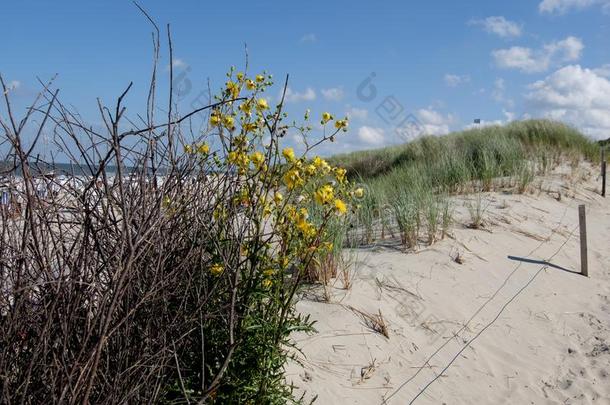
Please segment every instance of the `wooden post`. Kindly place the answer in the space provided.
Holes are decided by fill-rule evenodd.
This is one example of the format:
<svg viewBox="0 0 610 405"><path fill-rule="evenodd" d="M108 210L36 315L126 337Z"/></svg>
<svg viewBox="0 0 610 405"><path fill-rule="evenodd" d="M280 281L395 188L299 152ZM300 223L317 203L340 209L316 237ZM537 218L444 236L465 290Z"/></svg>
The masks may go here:
<svg viewBox="0 0 610 405"><path fill-rule="evenodd" d="M601 168L602 186L602 190L601 194L604 198L605 197L606 191L606 163L605 150L605 146L603 146L601 150Z"/></svg>
<svg viewBox="0 0 610 405"><path fill-rule="evenodd" d="M586 226L586 222L585 205L579 205L579 216L580 238L580 248L581 264L581 274L588 277L588 266L587 249Z"/></svg>

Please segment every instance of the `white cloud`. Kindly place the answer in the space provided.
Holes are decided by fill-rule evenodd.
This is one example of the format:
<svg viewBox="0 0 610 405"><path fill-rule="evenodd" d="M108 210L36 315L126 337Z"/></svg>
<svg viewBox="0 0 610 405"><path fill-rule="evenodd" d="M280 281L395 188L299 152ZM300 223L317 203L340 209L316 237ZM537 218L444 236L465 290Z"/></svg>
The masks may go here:
<svg viewBox="0 0 610 405"><path fill-rule="evenodd" d="M545 45L545 51L552 57L557 57L561 62L570 61L575 61L579 59L584 48L584 45L580 39L572 36L570 36L565 39L561 41L555 42Z"/></svg>
<svg viewBox="0 0 610 405"><path fill-rule="evenodd" d="M179 68L188 66L188 64L183 60L178 58L173 60L172 64L174 68Z"/></svg>
<svg viewBox="0 0 610 405"><path fill-rule="evenodd" d="M592 69L597 75L605 77L610 78L610 64L606 64L596 69Z"/></svg>
<svg viewBox="0 0 610 405"><path fill-rule="evenodd" d="M364 109L354 108L348 108L346 112L347 117L351 120L355 119L356 120L365 121L368 117L368 110Z"/></svg>
<svg viewBox="0 0 610 405"><path fill-rule="evenodd" d="M377 128L366 126L361 126L358 131L358 136L359 140L367 144L372 145L382 145L385 140L385 131L381 128Z"/></svg>
<svg viewBox="0 0 610 405"><path fill-rule="evenodd" d="M506 89L505 80L501 78L497 78L494 83L494 86L491 95L494 100L499 103L505 104L511 108L514 106L514 101L511 99L506 97L505 92Z"/></svg>
<svg viewBox="0 0 610 405"><path fill-rule="evenodd" d="M172 61L172 67L174 70L177 69L190 69L188 63L182 59L178 58L174 58ZM168 63L165 68L168 72L170 70L170 66Z"/></svg>
<svg viewBox="0 0 610 405"><path fill-rule="evenodd" d="M534 57L533 52L530 48L518 47L512 47L508 49L494 50L492 54L495 61L496 65L502 68L510 68L517 69L528 72L533 72L545 70L548 68L548 62L543 58L538 58Z"/></svg>
<svg viewBox="0 0 610 405"><path fill-rule="evenodd" d="M317 36L313 33L310 33L303 35L300 40L301 43L312 43L317 41Z"/></svg>
<svg viewBox="0 0 610 405"><path fill-rule="evenodd" d="M329 88L327 89L322 89L321 91L322 95L326 100L335 101L339 101L344 98L344 93L342 89L340 88Z"/></svg>
<svg viewBox="0 0 610 405"><path fill-rule="evenodd" d="M572 62L579 59L584 48L582 41L578 38L570 36L563 40L552 42L544 45L541 49L534 50L530 48L516 46L507 49L493 50L492 55L497 66L508 69L517 69L526 73L531 73L544 72L554 65L565 62Z"/></svg>
<svg viewBox="0 0 610 405"><path fill-rule="evenodd" d="M494 126L501 126L506 124L506 121L500 119L496 120L493 120L489 121L485 120L481 120L481 122L477 124L473 123L468 124L464 126L465 131L466 130L471 129L479 129Z"/></svg>
<svg viewBox="0 0 610 405"><path fill-rule="evenodd" d="M507 122L510 122L515 120L516 116L517 115L513 112L505 110L503 110L503 113Z"/></svg>
<svg viewBox="0 0 610 405"><path fill-rule="evenodd" d="M579 65L569 65L558 70L545 78L530 85L529 90L525 97L532 110L536 115L569 123L579 128L585 133L593 137L602 138L607 138L610 131L610 80L591 69L583 68Z"/></svg>
<svg viewBox="0 0 610 405"><path fill-rule="evenodd" d="M494 89L492 93L492 95L496 101L501 101L504 97L505 85L505 81L501 78L497 78L494 83Z"/></svg>
<svg viewBox="0 0 610 405"><path fill-rule="evenodd" d="M464 125L464 129L472 129L476 128L478 129L493 126L502 126L507 124L516 119L516 113L503 109L502 112L505 118L506 119L499 119L487 121L481 118L480 123L471 123L465 126ZM524 116L521 118L526 119L529 117Z"/></svg>
<svg viewBox="0 0 610 405"><path fill-rule="evenodd" d="M301 92L296 92L289 88L286 89L285 97L285 101L288 102L312 101L316 99L316 95L315 90L308 86L305 91ZM280 97L281 99L281 94Z"/></svg>
<svg viewBox="0 0 610 405"><path fill-rule="evenodd" d="M445 82L447 86L452 87L456 87L462 84L470 82L470 76L466 75L445 74L444 79Z"/></svg>
<svg viewBox="0 0 610 405"><path fill-rule="evenodd" d="M571 10L581 10L596 5L600 5L605 12L610 11L610 0L543 0L539 5L539 10L541 13L554 14L564 14Z"/></svg>
<svg viewBox="0 0 610 405"><path fill-rule="evenodd" d="M455 121L453 116L449 114L445 116L431 108L421 109L417 111L416 115L422 127L424 135L443 135L450 132L450 125Z"/></svg>
<svg viewBox="0 0 610 405"><path fill-rule="evenodd" d="M506 19L502 16L491 16L481 20L473 20L469 23L472 25L478 25L483 27L488 33L492 33L499 36L503 38L513 38L521 36L522 32L522 26Z"/></svg>

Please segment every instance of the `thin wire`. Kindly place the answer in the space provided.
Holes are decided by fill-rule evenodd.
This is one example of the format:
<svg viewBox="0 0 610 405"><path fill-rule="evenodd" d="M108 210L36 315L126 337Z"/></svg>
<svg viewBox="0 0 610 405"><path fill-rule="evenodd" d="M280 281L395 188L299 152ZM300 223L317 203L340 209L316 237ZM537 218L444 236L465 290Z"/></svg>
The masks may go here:
<svg viewBox="0 0 610 405"><path fill-rule="evenodd" d="M544 265L531 277L529 281L514 294L501 308L495 317L487 324L471 339L458 351L448 364L444 367L442 371L437 375L425 386L418 393L409 403L409 405L413 404L417 398L425 392L427 388L433 384L440 376L444 374L447 370L455 361L463 351L487 329L497 320L505 309L521 292L527 288L542 271L548 267L548 265ZM550 261L564 247L578 227L577 225L570 233L562 245L557 249L553 255L545 261Z"/></svg>
<svg viewBox="0 0 610 405"><path fill-rule="evenodd" d="M506 285L511 278L521 266L524 262L519 262L498 288L473 314L463 326L448 339L436 350L429 356L421 367L408 379L404 382L392 393L381 402L384 404L395 395L418 375L436 354L439 352L449 343L465 330L472 320L483 310L485 306L497 296L502 288ZM567 206L563 214L558 223L547 239L543 241L526 255L526 258L530 256L552 238L562 224L568 209Z"/></svg>

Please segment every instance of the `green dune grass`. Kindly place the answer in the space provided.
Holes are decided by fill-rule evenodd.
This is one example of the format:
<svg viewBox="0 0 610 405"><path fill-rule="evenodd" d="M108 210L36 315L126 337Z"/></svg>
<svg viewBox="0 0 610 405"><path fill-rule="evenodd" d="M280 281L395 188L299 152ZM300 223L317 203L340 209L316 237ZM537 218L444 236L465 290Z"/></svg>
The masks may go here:
<svg viewBox="0 0 610 405"><path fill-rule="evenodd" d="M406 144L373 150L333 156L332 163L347 168L350 180L361 184L368 190L362 200L355 220L362 234L360 243L371 243L374 231L389 221L398 228L402 240L405 246L413 245L419 236L432 242L444 233L445 224L451 223L448 195L462 193L489 191L499 187L510 188L515 192L524 192L536 176L545 173L562 162L577 165L581 160L598 161L600 145L568 125L546 120L517 121L504 126L493 126L454 133L443 136L425 136Z"/></svg>

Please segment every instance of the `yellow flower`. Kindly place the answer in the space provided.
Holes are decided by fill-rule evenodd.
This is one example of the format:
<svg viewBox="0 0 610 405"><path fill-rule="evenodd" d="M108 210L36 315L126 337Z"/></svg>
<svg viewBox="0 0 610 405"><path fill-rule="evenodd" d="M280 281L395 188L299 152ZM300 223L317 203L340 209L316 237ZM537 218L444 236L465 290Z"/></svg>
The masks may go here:
<svg viewBox="0 0 610 405"><path fill-rule="evenodd" d="M188 145L184 145L184 151L189 154L193 152L192 146L187 144Z"/></svg>
<svg viewBox="0 0 610 405"><path fill-rule="evenodd" d="M283 195L279 192L275 192L274 197L274 201L276 204L280 204L281 203L283 199Z"/></svg>
<svg viewBox="0 0 610 405"><path fill-rule="evenodd" d="M329 113L328 112L324 112L322 115L322 124L325 124L330 121L333 120L333 116Z"/></svg>
<svg viewBox="0 0 610 405"><path fill-rule="evenodd" d="M251 154L250 158L254 165L258 168L259 168L264 164L265 160L265 156L262 152L258 151Z"/></svg>
<svg viewBox="0 0 610 405"><path fill-rule="evenodd" d="M344 168L336 168L335 170L335 174L336 178L339 183L343 183L345 179L346 171Z"/></svg>
<svg viewBox="0 0 610 405"><path fill-rule="evenodd" d="M262 98L257 99L257 103L256 107L258 111L262 111L268 109L269 107L266 99Z"/></svg>
<svg viewBox="0 0 610 405"><path fill-rule="evenodd" d="M210 150L210 148L208 144L207 143L203 143L198 146L198 152L202 154L208 154Z"/></svg>
<svg viewBox="0 0 610 405"><path fill-rule="evenodd" d="M216 263L211 266L210 271L213 276L217 276L221 275L224 271L224 267L222 264Z"/></svg>
<svg viewBox="0 0 610 405"><path fill-rule="evenodd" d="M249 90L255 90L256 88L256 84L251 79L247 79L246 82L246 88Z"/></svg>
<svg viewBox="0 0 610 405"><path fill-rule="evenodd" d="M298 215L295 207L291 204L287 204L286 207L286 216L289 220L294 221L296 221Z"/></svg>
<svg viewBox="0 0 610 405"><path fill-rule="evenodd" d="M247 167L249 163L249 158L245 153L241 153L239 156L239 159L238 164L242 167Z"/></svg>
<svg viewBox="0 0 610 405"><path fill-rule="evenodd" d="M240 88L239 90L239 85L231 81L228 81L226 85L228 93L233 97L231 98L236 98L239 96Z"/></svg>
<svg viewBox="0 0 610 405"><path fill-rule="evenodd" d="M303 180L300 176L300 174L298 170L294 169L287 171L286 173L283 177L284 182L288 189L291 190L302 185L303 184Z"/></svg>
<svg viewBox="0 0 610 405"><path fill-rule="evenodd" d="M305 237L311 238L315 236L316 234L316 229L312 224L307 222L306 220L302 220L297 223L297 227Z"/></svg>
<svg viewBox="0 0 610 405"><path fill-rule="evenodd" d="M236 75L236 76L239 82L240 81L241 83L242 79L243 81L244 75L242 72L238 72Z"/></svg>
<svg viewBox="0 0 610 405"><path fill-rule="evenodd" d="M244 153L242 152L230 151L227 159L229 163L231 163L235 164L240 167L243 168L247 167L249 163L249 157Z"/></svg>
<svg viewBox="0 0 610 405"><path fill-rule="evenodd" d="M342 129L346 130L346 129L348 126L348 122L345 118L344 120L337 120L334 125L336 129Z"/></svg>
<svg viewBox="0 0 610 405"><path fill-rule="evenodd" d="M323 174L327 174L331 169L330 165L323 159L318 156L316 156L313 161L313 163L317 168L322 169Z"/></svg>
<svg viewBox="0 0 610 405"><path fill-rule="evenodd" d="M217 111L213 111L210 116L210 121L209 121L211 126L216 126L220 125L221 121L221 119L220 115Z"/></svg>
<svg viewBox="0 0 610 405"><path fill-rule="evenodd" d="M256 81L256 82L261 83L264 81L264 76L260 74L255 77Z"/></svg>
<svg viewBox="0 0 610 405"><path fill-rule="evenodd" d="M354 196L358 198L362 198L364 195L364 189L362 188L356 188L358 189L354 190Z"/></svg>
<svg viewBox="0 0 610 405"><path fill-rule="evenodd" d="M242 125L243 130L248 133L248 132L252 132L256 130L258 127L259 126L255 123L248 123Z"/></svg>
<svg viewBox="0 0 610 405"><path fill-rule="evenodd" d="M345 214L347 211L347 207L345 203L341 200L340 199L336 199L334 202L335 208L340 215Z"/></svg>
<svg viewBox="0 0 610 405"><path fill-rule="evenodd" d="M272 210L269 204L265 204L263 210L263 215L266 219L268 217L272 214Z"/></svg>
<svg viewBox="0 0 610 405"><path fill-rule="evenodd" d="M306 235L311 233L310 228L313 225L309 224L306 220L300 220L302 221L298 221L296 225L298 230L303 234Z"/></svg>
<svg viewBox="0 0 610 405"><path fill-rule="evenodd" d="M327 250L327 251L331 251L333 248L333 243L331 242L323 242L321 246L321 248Z"/></svg>
<svg viewBox="0 0 610 405"><path fill-rule="evenodd" d="M264 288L267 288L271 287L273 283L272 280L268 279L264 279L262 282L262 284Z"/></svg>
<svg viewBox="0 0 610 405"><path fill-rule="evenodd" d="M287 162L293 162L295 159L295 154L293 148L289 147L288 147L284 149L283 149L282 153Z"/></svg>
<svg viewBox="0 0 610 405"><path fill-rule="evenodd" d="M306 220L310 217L306 208L302 208L297 212L292 213L292 219L296 224L297 229L306 237L312 237L316 235L316 230L315 226Z"/></svg>
<svg viewBox="0 0 610 405"><path fill-rule="evenodd" d="M247 102L242 103L238 108L247 115L250 116L251 114L251 104L248 100Z"/></svg>
<svg viewBox="0 0 610 405"><path fill-rule="evenodd" d="M315 192L314 197L317 203L322 205L331 202L334 197L334 191L331 185L328 184L323 186Z"/></svg>
<svg viewBox="0 0 610 405"><path fill-rule="evenodd" d="M306 173L311 176L311 175L315 174L316 170L316 166L312 164L308 164L306 168Z"/></svg>
<svg viewBox="0 0 610 405"><path fill-rule="evenodd" d="M231 130L235 129L234 120L235 119L231 116L227 115L223 117L223 124L227 129Z"/></svg>
<svg viewBox="0 0 610 405"><path fill-rule="evenodd" d="M267 277L269 277L275 274L275 269L271 268L269 268L265 270L264 269L263 274Z"/></svg>

